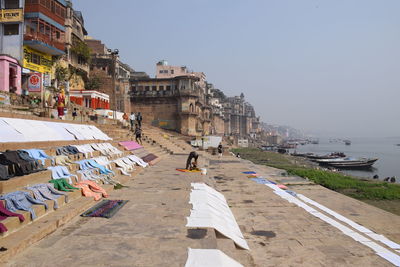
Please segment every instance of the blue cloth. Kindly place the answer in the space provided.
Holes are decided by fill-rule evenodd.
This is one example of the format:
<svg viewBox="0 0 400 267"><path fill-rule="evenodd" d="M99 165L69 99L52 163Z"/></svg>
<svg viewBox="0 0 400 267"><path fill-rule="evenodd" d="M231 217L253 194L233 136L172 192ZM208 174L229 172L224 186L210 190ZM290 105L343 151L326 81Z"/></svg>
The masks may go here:
<svg viewBox="0 0 400 267"><path fill-rule="evenodd" d="M34 158L36 160L41 160L41 161L44 166L45 162L45 159L51 159L43 150L35 149L31 149L27 150L21 150L28 153L30 157Z"/></svg>
<svg viewBox="0 0 400 267"><path fill-rule="evenodd" d="M75 163L80 165L80 170L88 170L96 168L98 168L101 174L114 174L114 172L99 164L94 160L90 159L88 160L83 160L75 162Z"/></svg>
<svg viewBox="0 0 400 267"><path fill-rule="evenodd" d="M53 184L49 183L47 184L38 184L25 188L28 190L32 191L33 194L36 200L42 201L44 202L47 200L54 200L54 209L58 209L58 204L57 199L61 197L63 194L65 197L65 201L68 202L68 196L65 192L61 192L55 189Z"/></svg>
<svg viewBox="0 0 400 267"><path fill-rule="evenodd" d="M70 173L67 167L63 166L55 166L53 167L48 167L48 169L52 171L52 179L60 179L64 178L68 180L71 184L73 183L71 177L76 177L77 179L77 176Z"/></svg>
<svg viewBox="0 0 400 267"><path fill-rule="evenodd" d="M256 174L256 172L252 171L248 171L244 172L241 173L245 174Z"/></svg>
<svg viewBox="0 0 400 267"><path fill-rule="evenodd" d="M0 200L5 200L6 202L6 208L10 211L15 212L18 210L29 211L32 219L35 219L36 217L33 207L34 204L39 205L44 205L47 210L48 206L45 202L38 200L34 199L30 194L30 193L22 191L17 191L15 192L9 193L5 195L0 196Z"/></svg>
<svg viewBox="0 0 400 267"><path fill-rule="evenodd" d="M295 191L288 190L286 190L284 191L291 195L295 197L297 197L297 193L293 192Z"/></svg>
<svg viewBox="0 0 400 267"><path fill-rule="evenodd" d="M252 180L258 183L259 184L275 184L277 183L261 178L253 178L250 180Z"/></svg>
<svg viewBox="0 0 400 267"><path fill-rule="evenodd" d="M253 178L250 180L257 182L259 184L266 184L269 182L267 180L260 178Z"/></svg>

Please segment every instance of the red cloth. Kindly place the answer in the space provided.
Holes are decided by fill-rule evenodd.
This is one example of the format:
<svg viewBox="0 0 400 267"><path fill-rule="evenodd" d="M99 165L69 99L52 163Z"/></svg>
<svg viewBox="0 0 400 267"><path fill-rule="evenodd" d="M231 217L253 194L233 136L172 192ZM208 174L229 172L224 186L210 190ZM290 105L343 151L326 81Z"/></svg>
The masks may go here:
<svg viewBox="0 0 400 267"><path fill-rule="evenodd" d="M18 217L21 223L22 222L25 220L25 219L23 215L22 214L18 214L7 210L4 205L2 200L1 202L0 200L0 221L4 220L9 217ZM4 233L5 232L8 230L5 226L4 224L0 223L0 233Z"/></svg>
<svg viewBox="0 0 400 267"><path fill-rule="evenodd" d="M59 118L60 116L64 116L64 107L59 107L57 108L58 114Z"/></svg>

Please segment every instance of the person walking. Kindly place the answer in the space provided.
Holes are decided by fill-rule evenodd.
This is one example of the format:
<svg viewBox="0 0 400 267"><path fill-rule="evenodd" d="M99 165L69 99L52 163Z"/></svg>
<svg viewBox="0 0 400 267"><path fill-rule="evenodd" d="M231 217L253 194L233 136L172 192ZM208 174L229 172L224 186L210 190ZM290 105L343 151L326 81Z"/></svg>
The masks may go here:
<svg viewBox="0 0 400 267"><path fill-rule="evenodd" d="M73 120L75 120L77 116L77 108L74 108L73 112L72 113Z"/></svg>
<svg viewBox="0 0 400 267"><path fill-rule="evenodd" d="M218 153L220 158L221 158L223 154L223 150L222 143L220 143L218 147Z"/></svg>
<svg viewBox="0 0 400 267"><path fill-rule="evenodd" d="M136 124L135 133L135 139L137 143L142 145L142 138L141 140L142 131L140 127L139 128L138 124Z"/></svg>
<svg viewBox="0 0 400 267"><path fill-rule="evenodd" d="M138 112L137 117L136 119L140 128L141 128L142 124L142 117L141 112Z"/></svg>
<svg viewBox="0 0 400 267"><path fill-rule="evenodd" d="M132 132L133 131L135 123L136 117L134 113L135 112L131 112L131 116L130 114L129 119Z"/></svg>

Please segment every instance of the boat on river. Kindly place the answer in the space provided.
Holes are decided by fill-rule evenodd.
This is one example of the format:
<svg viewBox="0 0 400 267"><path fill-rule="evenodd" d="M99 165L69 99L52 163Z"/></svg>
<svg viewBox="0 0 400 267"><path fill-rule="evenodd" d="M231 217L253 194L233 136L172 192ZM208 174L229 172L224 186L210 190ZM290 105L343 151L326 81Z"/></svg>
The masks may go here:
<svg viewBox="0 0 400 267"><path fill-rule="evenodd" d="M348 158L327 159L320 159L315 161L322 165L326 165L337 168L361 169L369 168L379 159L377 158L360 158L346 157Z"/></svg>
<svg viewBox="0 0 400 267"><path fill-rule="evenodd" d="M347 156L344 153L340 152L335 152L328 154L324 155L312 154L308 154L306 157L313 161L315 161L323 159L333 159L344 158Z"/></svg>

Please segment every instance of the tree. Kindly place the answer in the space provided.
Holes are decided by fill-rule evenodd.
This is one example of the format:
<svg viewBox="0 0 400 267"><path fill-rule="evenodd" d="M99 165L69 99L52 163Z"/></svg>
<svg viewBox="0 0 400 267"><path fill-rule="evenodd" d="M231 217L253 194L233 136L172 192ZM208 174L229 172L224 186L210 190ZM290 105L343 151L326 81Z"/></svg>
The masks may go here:
<svg viewBox="0 0 400 267"><path fill-rule="evenodd" d="M88 90L95 90L99 89L101 85L101 80L96 76L94 76L90 78L85 82L85 89Z"/></svg>

